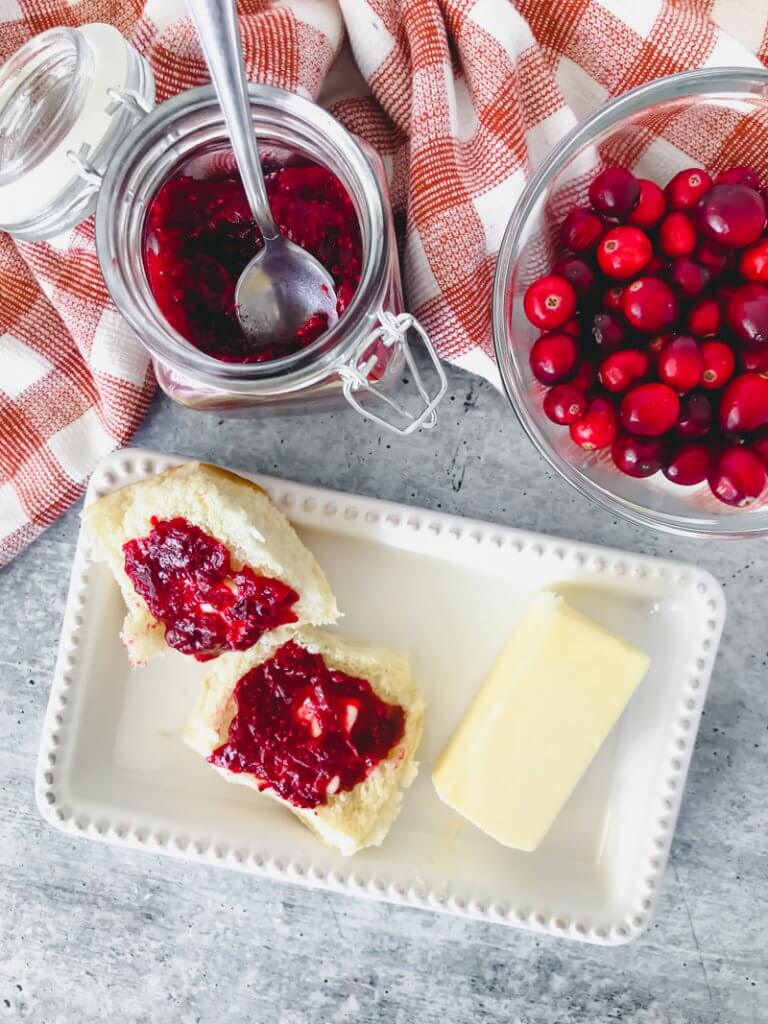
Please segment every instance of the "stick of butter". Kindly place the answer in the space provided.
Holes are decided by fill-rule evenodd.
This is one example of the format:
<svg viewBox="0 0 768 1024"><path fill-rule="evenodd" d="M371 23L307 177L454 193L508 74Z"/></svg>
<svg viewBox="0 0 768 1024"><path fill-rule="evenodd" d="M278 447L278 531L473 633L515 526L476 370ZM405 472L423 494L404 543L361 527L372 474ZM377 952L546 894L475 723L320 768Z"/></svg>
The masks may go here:
<svg viewBox="0 0 768 1024"><path fill-rule="evenodd" d="M609 633L549 591L536 595L439 760L432 777L440 799L502 844L530 852L537 848L627 704L649 666L647 655Z"/></svg>

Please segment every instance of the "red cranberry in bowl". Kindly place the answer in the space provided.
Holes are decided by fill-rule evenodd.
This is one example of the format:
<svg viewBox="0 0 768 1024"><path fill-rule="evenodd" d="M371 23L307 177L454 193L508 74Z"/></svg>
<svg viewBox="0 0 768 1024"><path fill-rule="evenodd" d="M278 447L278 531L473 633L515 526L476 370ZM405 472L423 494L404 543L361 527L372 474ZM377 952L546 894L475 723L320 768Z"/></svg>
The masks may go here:
<svg viewBox="0 0 768 1024"><path fill-rule="evenodd" d="M619 286L615 286L604 293L602 303L603 309L609 312L621 312L621 303L623 291L623 287Z"/></svg>
<svg viewBox="0 0 768 1024"><path fill-rule="evenodd" d="M576 341L569 335L561 332L545 334L538 338L531 349L530 358L531 370L538 381L545 384L555 384L563 382L574 374L579 360L579 350Z"/></svg>
<svg viewBox="0 0 768 1024"><path fill-rule="evenodd" d="M764 345L753 346L744 345L739 353L739 362L741 367L747 371L754 371L763 374L768 374L768 346Z"/></svg>
<svg viewBox="0 0 768 1024"><path fill-rule="evenodd" d="M666 213L667 205L663 190L653 181L646 179L638 179L640 186L640 196L636 207L626 218L629 224L645 229L654 228Z"/></svg>
<svg viewBox="0 0 768 1024"><path fill-rule="evenodd" d="M651 242L646 234L638 228L630 226L620 226L609 231L600 241L597 248L597 259L600 269L609 277L621 279L633 277L641 271L650 261L652 254Z"/></svg>
<svg viewBox="0 0 768 1024"><path fill-rule="evenodd" d="M560 425L567 425L574 423L582 417L587 409L588 402L584 392L570 383L553 386L547 393L544 399L543 407L545 413L550 420Z"/></svg>
<svg viewBox="0 0 768 1024"><path fill-rule="evenodd" d="M754 246L742 251L739 262L739 271L743 277L752 282L768 283L768 239L760 239Z"/></svg>
<svg viewBox="0 0 768 1024"><path fill-rule="evenodd" d="M720 401L720 423L723 430L740 434L752 431L768 424L768 376L755 372L747 372L734 377L725 388Z"/></svg>
<svg viewBox="0 0 768 1024"><path fill-rule="evenodd" d="M671 212L661 222L658 235L658 245L664 255L674 257L689 255L694 252L699 241L696 229L691 218L685 212Z"/></svg>
<svg viewBox="0 0 768 1024"><path fill-rule="evenodd" d="M760 497L768 480L766 468L759 456L746 447L731 446L725 449L715 461L708 475L709 486L715 496L724 503L738 507L746 507L752 504Z"/></svg>
<svg viewBox="0 0 768 1024"><path fill-rule="evenodd" d="M711 449L707 444L700 442L691 442L679 446L672 454L662 468L665 476L671 481L682 486L689 486L701 483L706 480L712 456Z"/></svg>
<svg viewBox="0 0 768 1024"><path fill-rule="evenodd" d="M702 298L689 308L686 322L687 330L695 336L703 338L717 333L721 329L723 318L721 309L717 300L712 298Z"/></svg>
<svg viewBox="0 0 768 1024"><path fill-rule="evenodd" d="M626 336L626 328L624 322L617 314L602 312L595 315L592 322L592 335L595 346L600 354L605 355L616 350L624 343Z"/></svg>
<svg viewBox="0 0 768 1024"><path fill-rule="evenodd" d="M746 185L758 191L761 186L759 175L751 168L747 166L736 166L722 171L717 176L715 180L715 184L737 184Z"/></svg>
<svg viewBox="0 0 768 1024"><path fill-rule="evenodd" d="M576 422L570 425L569 430L572 440L585 450L590 451L602 449L611 445L618 432L618 421L615 407L609 399L597 395L590 401L585 414Z"/></svg>
<svg viewBox="0 0 768 1024"><path fill-rule="evenodd" d="M587 208L576 208L569 212L562 225L562 237L565 247L575 253L585 252L595 246L605 230L605 225L595 212Z"/></svg>
<svg viewBox="0 0 768 1024"><path fill-rule="evenodd" d="M640 196L640 182L624 167L614 166L606 169L595 177L589 187L589 199L594 209L600 214L610 217L622 217L632 212L638 204Z"/></svg>
<svg viewBox="0 0 768 1024"><path fill-rule="evenodd" d="M590 292L595 285L596 277L594 270L586 261L576 256L567 256L556 263L553 268L553 273L562 277L570 283L579 295L584 295Z"/></svg>
<svg viewBox="0 0 768 1024"><path fill-rule="evenodd" d="M575 316L565 323L560 330L563 333L568 334L575 339L578 339L580 334L580 325L578 320Z"/></svg>
<svg viewBox="0 0 768 1024"><path fill-rule="evenodd" d="M703 362L700 347L694 338L684 335L672 335L664 344L659 354L656 368L659 379L680 393L691 391L699 382L702 374Z"/></svg>
<svg viewBox="0 0 768 1024"><path fill-rule="evenodd" d="M768 468L768 425L755 432L750 441L750 446L755 453L762 460L764 465Z"/></svg>
<svg viewBox="0 0 768 1024"><path fill-rule="evenodd" d="M524 296L524 310L528 319L534 326L544 330L555 330L572 318L577 306L577 297L575 289L564 277L550 273L535 280L527 289Z"/></svg>
<svg viewBox="0 0 768 1024"><path fill-rule="evenodd" d="M704 291L710 282L710 272L704 267L688 257L679 257L672 261L668 274L668 280L683 299L691 299L696 297Z"/></svg>
<svg viewBox="0 0 768 1024"><path fill-rule="evenodd" d="M712 241L733 248L740 248L751 244L759 238L766 226L766 209L763 200L757 191L747 185L733 184L715 184L700 201L696 208L697 225L702 233Z"/></svg>
<svg viewBox="0 0 768 1024"><path fill-rule="evenodd" d="M636 478L644 478L652 475L660 469L664 460L665 448L663 441L655 438L640 438L628 433L621 433L612 444L611 451L612 460L618 469L626 475Z"/></svg>
<svg viewBox="0 0 768 1024"><path fill-rule="evenodd" d="M712 390L722 388L728 382L735 372L736 364L734 353L730 346L717 339L708 339L703 342L700 349L702 366L700 381L700 387Z"/></svg>
<svg viewBox="0 0 768 1024"><path fill-rule="evenodd" d="M726 268L733 253L718 244L704 238L695 249L694 256L697 261L711 271L712 274L719 274Z"/></svg>
<svg viewBox="0 0 768 1024"><path fill-rule="evenodd" d="M768 286L751 283L738 287L730 297L726 309L726 318L729 327L742 342L754 345L768 343Z"/></svg>
<svg viewBox="0 0 768 1024"><path fill-rule="evenodd" d="M694 208L699 201L709 190L712 186L712 179L707 172L699 168L689 168L679 172L670 180L665 189L665 195L669 205L674 210L684 210Z"/></svg>
<svg viewBox="0 0 768 1024"><path fill-rule="evenodd" d="M592 363L586 359L583 359L578 365L574 376L570 379L569 384L573 387L587 393L594 387L596 376L595 369Z"/></svg>
<svg viewBox="0 0 768 1024"><path fill-rule="evenodd" d="M650 372L651 362L647 353L637 348L630 348L617 351L606 357L600 365L598 378L602 386L607 390L613 393L622 393L648 376Z"/></svg>
<svg viewBox="0 0 768 1024"><path fill-rule="evenodd" d="M666 384L653 382L638 385L623 396L620 408L620 420L623 427L630 432L643 437L657 437L663 435L673 427L677 421L680 410L680 401L674 390Z"/></svg>
<svg viewBox="0 0 768 1024"><path fill-rule="evenodd" d="M712 428L714 417L712 403L709 397L701 392L693 391L683 396L681 400L680 409L676 427L677 434L682 438L687 439L699 438L707 436Z"/></svg>
<svg viewBox="0 0 768 1024"><path fill-rule="evenodd" d="M678 305L672 289L658 277L643 277L634 281L624 289L622 297L622 311L632 327L642 332L657 333L666 329L673 324L678 314Z"/></svg>

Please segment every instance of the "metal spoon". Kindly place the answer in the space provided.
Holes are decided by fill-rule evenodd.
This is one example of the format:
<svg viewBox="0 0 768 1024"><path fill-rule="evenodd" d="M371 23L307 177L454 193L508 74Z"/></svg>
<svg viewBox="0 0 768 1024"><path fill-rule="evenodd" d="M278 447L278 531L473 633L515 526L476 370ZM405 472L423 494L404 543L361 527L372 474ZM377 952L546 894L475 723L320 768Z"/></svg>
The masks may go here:
<svg viewBox="0 0 768 1024"><path fill-rule="evenodd" d="M188 0L188 8L195 26L225 120L235 157L251 211L263 238L263 247L244 269L237 283L235 296L238 321L255 348L262 348L293 337L298 329L314 314L327 313L329 328L337 321L335 285L332 277L314 256L282 235L272 216L254 132L234 0Z"/></svg>

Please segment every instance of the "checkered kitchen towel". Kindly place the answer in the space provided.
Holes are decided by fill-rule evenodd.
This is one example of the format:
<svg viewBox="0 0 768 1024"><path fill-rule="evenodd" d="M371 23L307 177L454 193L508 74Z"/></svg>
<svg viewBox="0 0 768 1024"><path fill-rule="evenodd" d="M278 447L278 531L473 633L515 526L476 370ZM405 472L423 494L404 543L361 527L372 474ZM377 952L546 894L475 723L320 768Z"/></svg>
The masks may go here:
<svg viewBox="0 0 768 1024"><path fill-rule="evenodd" d="M494 380L490 319L490 293L495 256L508 216L532 168L569 128L607 99L644 81L693 67L768 63L765 0L373 0L242 0L240 7L249 77L322 98L345 125L369 140L384 156L391 174L393 202L406 235L404 273L409 307L425 324L443 357ZM128 440L146 411L154 384L144 351L112 306L99 274L91 220L52 243L18 243L0 232L0 566L12 558L76 499L97 459ZM158 101L206 80L206 70L180 0L0 0L0 62L32 35L53 26L112 21L150 61L156 77ZM361 77L331 67L341 47L345 26Z"/></svg>

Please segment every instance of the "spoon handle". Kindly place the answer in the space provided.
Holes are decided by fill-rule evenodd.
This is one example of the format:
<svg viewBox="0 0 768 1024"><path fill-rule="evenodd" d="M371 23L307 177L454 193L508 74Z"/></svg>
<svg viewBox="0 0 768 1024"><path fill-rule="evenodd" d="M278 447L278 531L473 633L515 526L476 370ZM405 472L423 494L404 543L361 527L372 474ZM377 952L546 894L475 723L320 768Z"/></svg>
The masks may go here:
<svg viewBox="0 0 768 1024"><path fill-rule="evenodd" d="M244 62L234 0L187 0L188 6L226 123L234 153L251 210L265 240L272 239L279 235L269 204L251 116Z"/></svg>

